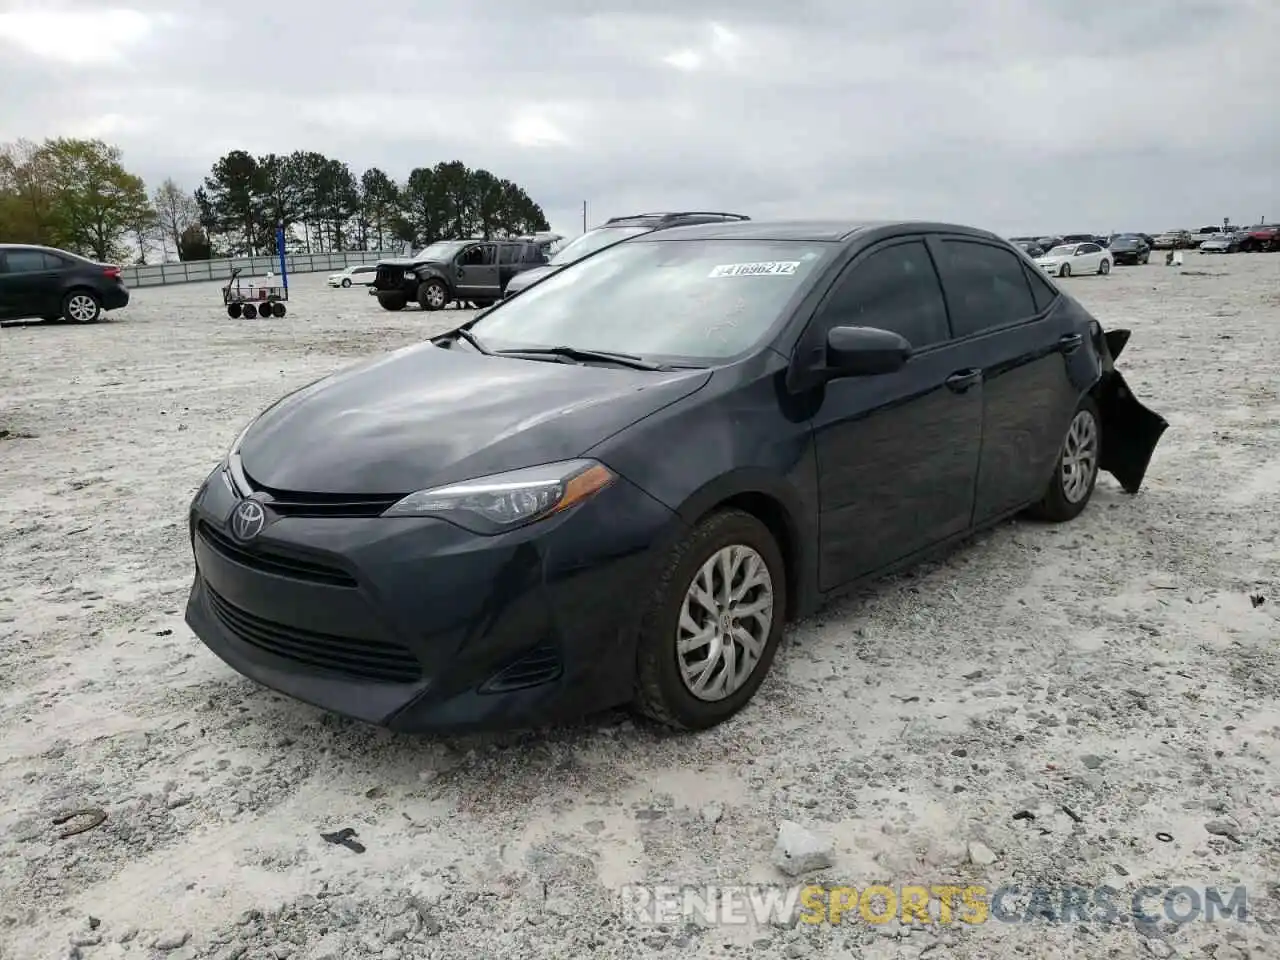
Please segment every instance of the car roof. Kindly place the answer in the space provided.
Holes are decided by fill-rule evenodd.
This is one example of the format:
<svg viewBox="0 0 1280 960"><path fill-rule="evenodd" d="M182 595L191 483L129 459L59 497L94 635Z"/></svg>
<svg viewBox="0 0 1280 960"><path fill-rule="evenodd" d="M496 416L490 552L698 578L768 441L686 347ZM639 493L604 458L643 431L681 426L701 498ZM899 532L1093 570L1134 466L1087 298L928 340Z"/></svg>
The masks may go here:
<svg viewBox="0 0 1280 960"><path fill-rule="evenodd" d="M737 222L751 220L747 215L716 211L660 211L612 217L594 229L631 226L646 226L655 229L660 229L685 223L723 222L728 221Z"/></svg>
<svg viewBox="0 0 1280 960"><path fill-rule="evenodd" d="M855 235L898 227L935 232L955 233L1006 242L994 233L962 225L928 221L902 220L815 220L758 220L677 226L662 231L661 235L649 234L634 238L630 242L654 242L667 239L693 240L700 239L792 240L836 243L851 239Z"/></svg>

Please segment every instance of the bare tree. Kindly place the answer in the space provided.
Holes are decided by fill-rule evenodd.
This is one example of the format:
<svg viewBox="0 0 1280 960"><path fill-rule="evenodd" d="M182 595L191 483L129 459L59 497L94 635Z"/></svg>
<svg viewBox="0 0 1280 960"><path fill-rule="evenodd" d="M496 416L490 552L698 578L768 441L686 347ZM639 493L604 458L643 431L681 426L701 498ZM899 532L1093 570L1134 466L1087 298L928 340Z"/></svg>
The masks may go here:
<svg viewBox="0 0 1280 960"><path fill-rule="evenodd" d="M199 209L193 196L185 191L173 179L167 179L154 191L153 202L157 216L162 241L167 251L171 246L177 258L182 259L183 237L192 226L199 226Z"/></svg>

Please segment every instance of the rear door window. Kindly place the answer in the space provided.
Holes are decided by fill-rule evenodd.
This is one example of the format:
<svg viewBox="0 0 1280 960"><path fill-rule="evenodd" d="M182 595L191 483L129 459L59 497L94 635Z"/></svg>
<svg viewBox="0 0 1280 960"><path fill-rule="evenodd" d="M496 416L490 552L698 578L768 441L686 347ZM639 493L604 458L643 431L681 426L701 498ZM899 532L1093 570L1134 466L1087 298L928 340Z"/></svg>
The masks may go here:
<svg viewBox="0 0 1280 960"><path fill-rule="evenodd" d="M1028 320L1039 312L1022 262L1013 251L980 241L947 238L941 241L942 273L951 315L953 335L958 339Z"/></svg>
<svg viewBox="0 0 1280 960"><path fill-rule="evenodd" d="M43 251L26 249L11 249L6 251L7 273L14 274L41 272L51 268Z"/></svg>
<svg viewBox="0 0 1280 960"><path fill-rule="evenodd" d="M499 263L504 265L517 263L520 251L520 246L513 244L502 244L499 249Z"/></svg>

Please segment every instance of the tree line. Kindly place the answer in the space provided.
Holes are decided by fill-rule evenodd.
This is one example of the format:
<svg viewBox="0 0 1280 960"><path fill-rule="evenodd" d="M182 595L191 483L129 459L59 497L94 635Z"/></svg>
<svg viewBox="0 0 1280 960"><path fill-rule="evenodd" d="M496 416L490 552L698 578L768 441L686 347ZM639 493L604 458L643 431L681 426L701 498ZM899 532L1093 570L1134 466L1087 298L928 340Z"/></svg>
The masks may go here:
<svg viewBox="0 0 1280 960"><path fill-rule="evenodd" d="M69 250L102 261L142 264L153 258L188 260L275 253L277 224L284 224L287 252L320 252L379 249L406 243L422 245L444 238L512 236L550 229L543 211L518 184L455 160L414 168L402 183L375 166L357 175L347 163L310 151L259 156L235 149L217 160L201 184L191 192L167 178L150 192L142 179L125 168L120 149L101 140L57 138L38 143L22 140L0 146L0 242L37 243Z"/></svg>

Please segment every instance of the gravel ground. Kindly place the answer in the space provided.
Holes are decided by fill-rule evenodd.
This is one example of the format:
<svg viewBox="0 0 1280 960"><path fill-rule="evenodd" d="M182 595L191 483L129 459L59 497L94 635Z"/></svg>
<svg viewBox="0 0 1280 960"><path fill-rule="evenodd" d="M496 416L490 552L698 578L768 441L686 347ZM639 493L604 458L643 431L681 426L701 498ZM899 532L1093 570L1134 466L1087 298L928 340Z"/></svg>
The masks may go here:
<svg viewBox="0 0 1280 960"><path fill-rule="evenodd" d="M1105 477L1084 517L1061 528L1014 522L978 537L945 561L880 584L794 627L754 705L719 731L672 737L618 713L547 731L442 740L397 736L325 715L243 680L203 648L181 621L192 568L184 524L188 499L245 421L280 394L367 355L417 341L458 316L383 313L362 290L327 290L320 275L297 277L287 319L229 322L214 284L136 290L132 306L95 327L29 326L0 329L0 950L4 958L326 958L813 957L1215 956L1215 960L1276 956L1280 863L1280 507L1280 256L1190 257L1181 271L1154 264L1066 282L1106 325L1135 331L1121 365L1138 395L1172 422L1141 494L1131 499ZM619 915L616 892L623 883L792 883L770 863L781 821L793 820L830 842L833 866L807 874L830 883L1083 885L1248 887L1253 922L1081 924L641 926ZM101 826L63 840L51 818L87 806L108 814ZM322 841L320 833L354 827L365 853Z"/></svg>

